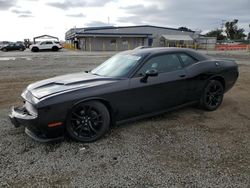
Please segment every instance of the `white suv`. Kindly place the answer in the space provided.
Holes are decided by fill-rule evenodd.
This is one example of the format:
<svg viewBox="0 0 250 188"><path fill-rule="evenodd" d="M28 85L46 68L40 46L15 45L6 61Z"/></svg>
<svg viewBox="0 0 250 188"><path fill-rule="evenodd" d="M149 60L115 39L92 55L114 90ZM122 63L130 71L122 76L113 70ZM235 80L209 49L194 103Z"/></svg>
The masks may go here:
<svg viewBox="0 0 250 188"><path fill-rule="evenodd" d="M30 45L30 48L32 52L38 52L40 50L48 50L59 51L57 50L62 49L62 47L60 43L56 41L43 41L32 45Z"/></svg>

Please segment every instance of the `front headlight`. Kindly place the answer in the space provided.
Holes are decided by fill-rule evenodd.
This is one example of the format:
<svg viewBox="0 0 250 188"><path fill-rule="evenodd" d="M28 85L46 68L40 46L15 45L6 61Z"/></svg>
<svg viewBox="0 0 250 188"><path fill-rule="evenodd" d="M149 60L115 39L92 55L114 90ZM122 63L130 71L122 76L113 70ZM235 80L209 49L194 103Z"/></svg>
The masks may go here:
<svg viewBox="0 0 250 188"><path fill-rule="evenodd" d="M32 104L27 101L25 101L25 105L24 105L26 109L29 113L29 114L33 116L37 116L37 110Z"/></svg>
<svg viewBox="0 0 250 188"><path fill-rule="evenodd" d="M37 104L39 101L36 97L34 97L30 91L26 88L27 89L24 89L21 95L21 96L25 101L29 101L29 102Z"/></svg>

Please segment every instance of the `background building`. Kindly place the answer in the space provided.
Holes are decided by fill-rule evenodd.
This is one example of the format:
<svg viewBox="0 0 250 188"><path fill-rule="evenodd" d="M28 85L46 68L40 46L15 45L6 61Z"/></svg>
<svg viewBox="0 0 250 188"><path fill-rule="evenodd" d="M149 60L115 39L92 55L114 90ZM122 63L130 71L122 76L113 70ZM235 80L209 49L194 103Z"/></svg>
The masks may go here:
<svg viewBox="0 0 250 188"><path fill-rule="evenodd" d="M54 41L59 41L59 38L54 36L48 35L40 35L42 36L38 36L33 38L33 42L34 44L40 41L45 41L49 40Z"/></svg>
<svg viewBox="0 0 250 188"><path fill-rule="evenodd" d="M199 36L198 40L197 38L197 43L199 44L199 48L202 49L212 50L216 48L217 38L215 37L209 37Z"/></svg>
<svg viewBox="0 0 250 188"><path fill-rule="evenodd" d="M140 26L114 27L115 26L101 27L73 28L66 32L65 37L66 43L74 45L77 48L86 51L120 51L124 50L133 49L139 46L168 46L185 47L188 45L194 45L197 35L192 31L182 31L178 29L146 25L142 25Z"/></svg>

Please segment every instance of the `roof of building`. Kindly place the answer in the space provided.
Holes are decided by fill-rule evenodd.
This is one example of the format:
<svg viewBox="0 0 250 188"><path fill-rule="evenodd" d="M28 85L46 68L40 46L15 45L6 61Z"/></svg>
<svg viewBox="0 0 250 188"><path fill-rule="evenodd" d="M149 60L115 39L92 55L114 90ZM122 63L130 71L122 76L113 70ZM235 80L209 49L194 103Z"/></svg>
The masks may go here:
<svg viewBox="0 0 250 188"><path fill-rule="evenodd" d="M144 28L150 28L168 30L172 30L180 32L180 33L185 32L184 35L189 33L192 34L195 32L191 31L181 31L183 30L173 28L156 26L148 25L139 25L137 26L122 26L118 27L112 26L90 27L82 28L73 28L66 32L66 39L84 35L84 36L93 35L97 36L100 35L111 35L117 36L119 35L123 36L124 35L130 35L131 38L133 34L138 36L141 35L147 36L145 37L152 35L152 32ZM134 28L138 28L135 30L130 30Z"/></svg>
<svg viewBox="0 0 250 188"><path fill-rule="evenodd" d="M53 38L58 39L58 37L53 36L45 34L46 35L42 35L40 36L34 37L35 39L40 38Z"/></svg>
<svg viewBox="0 0 250 188"><path fill-rule="evenodd" d="M178 41L182 40L183 41L193 41L193 39L188 35L162 35L163 38L167 40Z"/></svg>
<svg viewBox="0 0 250 188"><path fill-rule="evenodd" d="M152 35L153 34L145 33L101 33L89 32L86 32L82 33L78 33L80 37L81 36L93 36L93 35L97 37L97 36L108 37L112 37L116 36L115 37L119 36L126 37L147 37Z"/></svg>
<svg viewBox="0 0 250 188"><path fill-rule="evenodd" d="M118 29L131 28L146 27L156 28L163 29L174 30L178 31L182 31L182 30L174 28L166 27L159 26L145 25L140 25L136 26L118 26L120 27L112 26L107 26L93 27L89 27L83 28L78 32L80 32L84 31L82 32L88 31L99 30L114 29ZM194 33L194 31L185 31L188 32Z"/></svg>
<svg viewBox="0 0 250 188"><path fill-rule="evenodd" d="M46 39L51 38L59 40L59 39L60 38L49 35L45 35L47 34L39 36L33 38L34 41L34 43L36 39L41 39L39 38Z"/></svg>
<svg viewBox="0 0 250 188"><path fill-rule="evenodd" d="M90 27L82 28L82 30L87 31L97 30L108 29L113 29L117 27L114 26L101 26L97 27Z"/></svg>

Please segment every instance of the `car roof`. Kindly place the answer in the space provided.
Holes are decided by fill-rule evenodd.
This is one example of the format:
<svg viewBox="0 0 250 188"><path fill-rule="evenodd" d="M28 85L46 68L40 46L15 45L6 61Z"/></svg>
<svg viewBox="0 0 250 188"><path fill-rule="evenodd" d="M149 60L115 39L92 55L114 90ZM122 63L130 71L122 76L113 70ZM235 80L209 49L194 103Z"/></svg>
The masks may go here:
<svg viewBox="0 0 250 188"><path fill-rule="evenodd" d="M39 41L39 43L44 42L55 42L51 40L45 40L43 41Z"/></svg>
<svg viewBox="0 0 250 188"><path fill-rule="evenodd" d="M200 53L195 50L186 48L182 48L166 47L153 47L151 48L145 48L130 50L123 52L124 54L128 54L141 56L154 55L165 53L186 53L190 55L200 61L206 60L210 58Z"/></svg>

